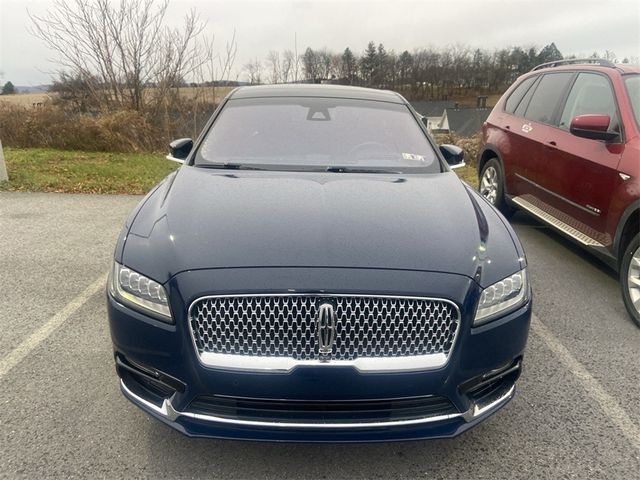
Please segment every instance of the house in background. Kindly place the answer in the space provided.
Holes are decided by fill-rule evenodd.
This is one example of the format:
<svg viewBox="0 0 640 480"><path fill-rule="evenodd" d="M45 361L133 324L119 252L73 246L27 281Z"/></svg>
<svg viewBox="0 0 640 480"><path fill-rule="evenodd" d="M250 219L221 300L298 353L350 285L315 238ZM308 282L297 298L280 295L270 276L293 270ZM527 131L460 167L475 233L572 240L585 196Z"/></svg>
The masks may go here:
<svg viewBox="0 0 640 480"><path fill-rule="evenodd" d="M462 137L471 137L480 131L482 125L488 117L493 107L486 107L486 97L478 97L477 102L475 107L462 107L457 103L450 101L419 101L411 102L413 108L425 118L428 131L433 134L444 133L452 133Z"/></svg>

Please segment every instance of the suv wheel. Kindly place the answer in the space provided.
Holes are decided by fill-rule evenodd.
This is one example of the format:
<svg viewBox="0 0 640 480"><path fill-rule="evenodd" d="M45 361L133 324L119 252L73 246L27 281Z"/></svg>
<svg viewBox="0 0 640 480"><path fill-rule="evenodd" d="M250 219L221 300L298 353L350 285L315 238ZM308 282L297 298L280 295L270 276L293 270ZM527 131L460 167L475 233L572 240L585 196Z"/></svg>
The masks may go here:
<svg viewBox="0 0 640 480"><path fill-rule="evenodd" d="M628 312L634 322L640 327L640 234L637 234L628 245L624 253L620 274L620 278L624 302Z"/></svg>
<svg viewBox="0 0 640 480"><path fill-rule="evenodd" d="M504 195L504 180L500 163L496 158L491 158L483 167L480 176L480 181L479 190L481 195L485 197L488 201L502 212L504 216L509 216L513 213L513 209L506 203Z"/></svg>

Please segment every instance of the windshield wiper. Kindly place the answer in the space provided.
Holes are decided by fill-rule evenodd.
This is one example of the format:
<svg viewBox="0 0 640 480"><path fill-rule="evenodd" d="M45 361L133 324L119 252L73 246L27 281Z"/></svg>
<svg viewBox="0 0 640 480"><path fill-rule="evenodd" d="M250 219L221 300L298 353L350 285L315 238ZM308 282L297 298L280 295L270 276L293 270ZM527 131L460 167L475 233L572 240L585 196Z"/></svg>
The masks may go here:
<svg viewBox="0 0 640 480"><path fill-rule="evenodd" d="M266 170L263 168L251 165L239 163L200 163L195 165L197 167L216 169L244 170Z"/></svg>
<svg viewBox="0 0 640 480"><path fill-rule="evenodd" d="M387 169L379 168L352 167L342 166L330 166L325 169L326 172L337 173L380 173L397 174L401 174L401 172Z"/></svg>

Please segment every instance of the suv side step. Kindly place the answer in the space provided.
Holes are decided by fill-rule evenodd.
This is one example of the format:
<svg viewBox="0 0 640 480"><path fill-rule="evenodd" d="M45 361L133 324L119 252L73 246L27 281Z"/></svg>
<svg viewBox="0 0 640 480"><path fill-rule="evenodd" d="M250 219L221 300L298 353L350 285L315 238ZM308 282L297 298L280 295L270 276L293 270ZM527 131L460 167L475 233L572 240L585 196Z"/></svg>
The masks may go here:
<svg viewBox="0 0 640 480"><path fill-rule="evenodd" d="M568 236L585 246L600 248L604 248L603 244L565 223L519 196L511 198L511 201L519 207Z"/></svg>

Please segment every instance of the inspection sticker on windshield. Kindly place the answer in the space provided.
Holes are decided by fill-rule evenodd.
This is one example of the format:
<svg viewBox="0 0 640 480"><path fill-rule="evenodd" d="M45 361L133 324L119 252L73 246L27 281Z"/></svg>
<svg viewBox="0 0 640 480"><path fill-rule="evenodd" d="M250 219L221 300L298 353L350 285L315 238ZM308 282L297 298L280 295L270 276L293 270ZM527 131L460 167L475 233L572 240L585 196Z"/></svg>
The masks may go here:
<svg viewBox="0 0 640 480"><path fill-rule="evenodd" d="M403 159L407 160L420 161L424 161L424 156L410 153L402 153L402 155Z"/></svg>

